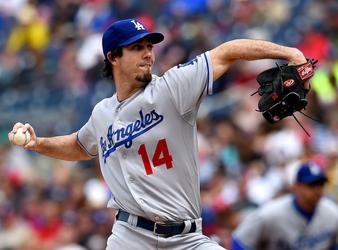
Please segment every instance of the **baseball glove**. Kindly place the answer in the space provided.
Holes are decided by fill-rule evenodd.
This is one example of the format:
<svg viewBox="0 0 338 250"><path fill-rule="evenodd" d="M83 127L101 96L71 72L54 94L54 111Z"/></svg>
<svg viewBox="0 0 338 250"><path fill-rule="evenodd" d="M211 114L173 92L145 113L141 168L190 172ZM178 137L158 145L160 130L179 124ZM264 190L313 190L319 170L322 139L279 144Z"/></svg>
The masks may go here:
<svg viewBox="0 0 338 250"><path fill-rule="evenodd" d="M262 112L263 117L270 123L275 123L288 116L293 116L297 120L294 115L294 112L304 110L308 103L306 97L309 91L310 90L304 88L304 83L314 75L314 71L317 61L309 59L308 58L306 63L298 65L286 65L288 64L280 65L276 64L278 67L271 68L259 74L256 79L260 86L256 92L251 95L258 93L261 96L258 105L258 110L256 111Z"/></svg>

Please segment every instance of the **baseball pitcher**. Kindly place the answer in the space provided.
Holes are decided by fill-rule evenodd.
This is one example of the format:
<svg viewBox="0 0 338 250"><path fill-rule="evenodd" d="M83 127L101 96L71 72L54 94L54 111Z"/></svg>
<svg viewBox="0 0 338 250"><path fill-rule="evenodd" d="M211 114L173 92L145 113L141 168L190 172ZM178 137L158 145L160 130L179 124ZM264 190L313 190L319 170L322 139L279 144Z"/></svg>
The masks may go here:
<svg viewBox="0 0 338 250"><path fill-rule="evenodd" d="M283 46L264 41L240 39L226 42L211 50L201 54L187 63L175 66L167 71L163 76L152 75L151 71L155 61L153 46L165 39L161 33L149 32L141 22L132 18L112 23L103 34L102 45L105 62L105 76L112 78L116 87L116 93L111 97L103 100L96 105L87 123L78 131L72 134L48 138L38 137L30 124L16 123L9 135L9 140L15 145L14 135L20 126L31 134L31 140L23 147L48 156L65 160L83 160L98 157L103 176L113 195L108 205L118 211L111 235L107 241L107 250L164 249L179 250L198 249L224 249L215 242L202 234L199 176L197 157L196 118L199 106L204 96L212 94L214 81L224 74L236 60L253 60L269 58L286 60L291 64L298 64L306 62L304 55L297 49Z"/></svg>

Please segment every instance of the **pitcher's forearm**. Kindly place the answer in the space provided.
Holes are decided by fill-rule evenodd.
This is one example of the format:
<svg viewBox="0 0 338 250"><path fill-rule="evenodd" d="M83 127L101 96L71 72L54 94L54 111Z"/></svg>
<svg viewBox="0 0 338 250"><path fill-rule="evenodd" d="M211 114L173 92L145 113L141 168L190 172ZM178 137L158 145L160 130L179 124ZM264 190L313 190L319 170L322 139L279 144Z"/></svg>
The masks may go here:
<svg viewBox="0 0 338 250"><path fill-rule="evenodd" d="M34 128L28 123L24 124L18 121L13 127L13 128L8 134L8 138L11 143L17 146L20 146L25 148L50 157L59 159L72 161L81 160L87 160L91 158L83 148L78 144L77 139L77 134L75 133L68 135L52 137L37 137ZM30 133L30 139L24 145L16 140L15 139L15 135L20 128L22 134Z"/></svg>
<svg viewBox="0 0 338 250"><path fill-rule="evenodd" d="M282 59L286 60L291 64L298 64L305 63L306 59L301 51L296 48L289 47L280 45L267 41L260 40L240 39L230 41L226 42L211 50L210 53L211 58L213 67L213 79L216 80L227 71L230 66L237 60L247 60L270 59Z"/></svg>
<svg viewBox="0 0 338 250"><path fill-rule="evenodd" d="M225 43L219 46L219 49L224 56L223 59L228 60L237 60L241 59L246 60L271 59L284 59L288 61L293 61L297 64L302 63L305 59L301 51L295 48L291 47L284 46L267 41L260 40L236 39Z"/></svg>
<svg viewBox="0 0 338 250"><path fill-rule="evenodd" d="M92 158L85 152L77 142L76 137L76 133L72 133L74 134L69 135L53 137L38 137L36 144L31 150L47 156L59 159L72 161L79 160L87 160Z"/></svg>

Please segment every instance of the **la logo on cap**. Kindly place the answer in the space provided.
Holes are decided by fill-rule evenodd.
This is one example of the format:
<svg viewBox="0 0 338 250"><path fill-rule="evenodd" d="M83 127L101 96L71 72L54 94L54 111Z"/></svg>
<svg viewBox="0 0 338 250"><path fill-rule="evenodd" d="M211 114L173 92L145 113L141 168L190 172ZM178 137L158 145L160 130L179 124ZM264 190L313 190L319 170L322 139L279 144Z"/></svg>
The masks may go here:
<svg viewBox="0 0 338 250"><path fill-rule="evenodd" d="M140 23L135 20L130 21L134 24L136 29L139 30L145 30L145 27Z"/></svg>
<svg viewBox="0 0 338 250"><path fill-rule="evenodd" d="M309 167L311 174L315 175L319 175L321 171L319 167L317 165L313 164L311 164L310 169Z"/></svg>

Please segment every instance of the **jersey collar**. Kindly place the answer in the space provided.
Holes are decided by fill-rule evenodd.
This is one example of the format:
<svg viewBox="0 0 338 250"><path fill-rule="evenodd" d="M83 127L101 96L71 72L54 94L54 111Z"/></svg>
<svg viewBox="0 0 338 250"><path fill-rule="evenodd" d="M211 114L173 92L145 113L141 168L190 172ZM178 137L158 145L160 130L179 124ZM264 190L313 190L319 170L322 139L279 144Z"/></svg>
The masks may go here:
<svg viewBox="0 0 338 250"><path fill-rule="evenodd" d="M299 214L300 214L308 221L306 222L310 222L315 212L316 211L312 212L308 212L306 211L302 208L300 206L295 196L293 196L293 206Z"/></svg>

